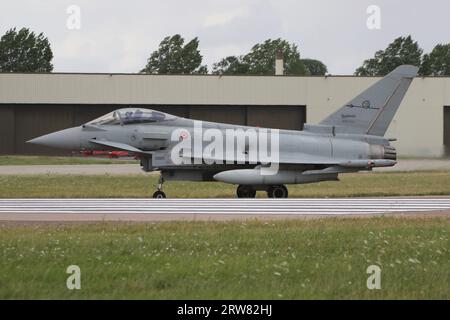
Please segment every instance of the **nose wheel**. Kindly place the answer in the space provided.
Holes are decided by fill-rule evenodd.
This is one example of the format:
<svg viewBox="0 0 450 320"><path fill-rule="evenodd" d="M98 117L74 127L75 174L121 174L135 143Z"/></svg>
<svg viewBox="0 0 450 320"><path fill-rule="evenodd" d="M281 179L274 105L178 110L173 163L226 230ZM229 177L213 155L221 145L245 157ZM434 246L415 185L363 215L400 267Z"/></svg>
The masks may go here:
<svg viewBox="0 0 450 320"><path fill-rule="evenodd" d="M161 191L157 190L159 191L154 192L153 197L154 198L166 198L166 194L162 191Z"/></svg>
<svg viewBox="0 0 450 320"><path fill-rule="evenodd" d="M277 185L275 186L270 186L268 190L267 189L267 194L269 198L288 198L288 189L283 185Z"/></svg>
<svg viewBox="0 0 450 320"><path fill-rule="evenodd" d="M153 198L161 199L162 198L166 198L166 194L162 191L163 183L164 183L164 179L161 173L159 180L158 186L158 190L153 194Z"/></svg>

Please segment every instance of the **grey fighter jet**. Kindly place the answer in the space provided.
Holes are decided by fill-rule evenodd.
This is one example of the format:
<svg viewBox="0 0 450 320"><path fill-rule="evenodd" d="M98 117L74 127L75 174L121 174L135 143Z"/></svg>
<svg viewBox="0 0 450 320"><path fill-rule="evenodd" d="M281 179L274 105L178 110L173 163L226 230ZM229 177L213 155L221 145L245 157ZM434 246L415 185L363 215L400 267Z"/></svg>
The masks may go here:
<svg viewBox="0 0 450 320"><path fill-rule="evenodd" d="M383 138L385 133L418 70L415 66L402 65L367 89L318 124L305 124L303 131L268 129L192 120L152 110L140 108L129 108L119 109L83 125L49 134L27 141L31 143L74 150L121 150L130 152L139 156L142 169L146 171L160 171L160 181L153 198L166 198L162 190L163 182L169 180L218 181L237 185L237 198L254 198L257 190L266 191L269 198L288 198L287 184L298 184L338 180L338 174L361 171L369 171L376 167L388 167L396 165L396 149L389 144L392 139Z"/></svg>

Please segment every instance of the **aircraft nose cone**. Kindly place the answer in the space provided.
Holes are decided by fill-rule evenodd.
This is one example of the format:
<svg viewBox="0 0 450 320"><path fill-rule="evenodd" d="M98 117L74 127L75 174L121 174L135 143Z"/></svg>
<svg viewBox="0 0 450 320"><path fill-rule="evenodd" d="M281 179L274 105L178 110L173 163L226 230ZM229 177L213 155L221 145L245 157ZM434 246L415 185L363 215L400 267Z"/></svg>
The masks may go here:
<svg viewBox="0 0 450 320"><path fill-rule="evenodd" d="M76 150L80 149L80 137L81 129L78 127L74 127L45 135L32 139L26 142L28 143L50 147L66 149Z"/></svg>

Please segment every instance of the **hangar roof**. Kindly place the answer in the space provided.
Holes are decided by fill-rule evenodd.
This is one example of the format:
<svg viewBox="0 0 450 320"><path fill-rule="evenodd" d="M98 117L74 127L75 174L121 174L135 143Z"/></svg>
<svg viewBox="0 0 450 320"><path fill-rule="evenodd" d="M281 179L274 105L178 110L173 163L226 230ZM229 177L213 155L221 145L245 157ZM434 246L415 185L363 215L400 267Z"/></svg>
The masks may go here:
<svg viewBox="0 0 450 320"><path fill-rule="evenodd" d="M5 103L108 104L162 104L233 105L312 105L341 104L379 78L348 76L309 77L285 76L252 76L176 75L119 74L63 73L0 73L0 103ZM413 81L412 91L417 90L426 98L431 92L441 98L442 103L450 105L450 76L440 78L418 78Z"/></svg>

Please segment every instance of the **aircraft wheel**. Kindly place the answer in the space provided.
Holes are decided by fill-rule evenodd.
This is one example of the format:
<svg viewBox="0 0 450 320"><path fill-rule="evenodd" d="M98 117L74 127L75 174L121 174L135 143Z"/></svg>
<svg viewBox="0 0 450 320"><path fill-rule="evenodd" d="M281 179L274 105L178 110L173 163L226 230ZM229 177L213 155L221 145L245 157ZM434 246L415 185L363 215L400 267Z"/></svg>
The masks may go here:
<svg viewBox="0 0 450 320"><path fill-rule="evenodd" d="M288 189L283 185L275 185L277 186L272 186L268 189L267 194L269 198L288 198Z"/></svg>
<svg viewBox="0 0 450 320"><path fill-rule="evenodd" d="M153 198L166 198L166 194L162 191L159 190L157 191L153 194Z"/></svg>
<svg viewBox="0 0 450 320"><path fill-rule="evenodd" d="M256 194L256 190L254 190L251 186L243 185L239 185L237 189L237 197L240 198L255 198Z"/></svg>

